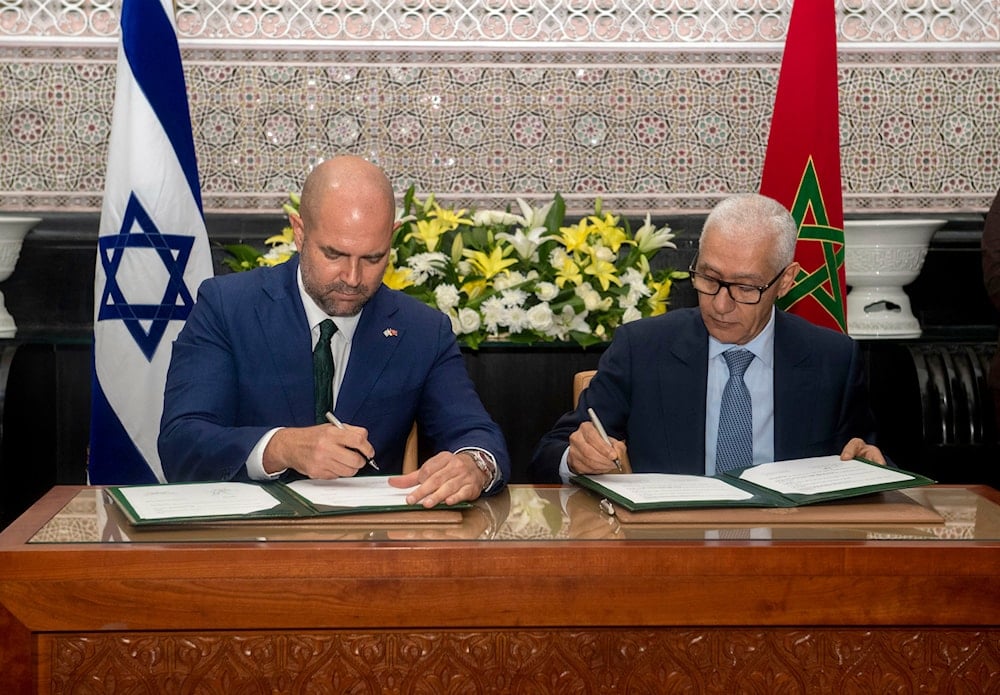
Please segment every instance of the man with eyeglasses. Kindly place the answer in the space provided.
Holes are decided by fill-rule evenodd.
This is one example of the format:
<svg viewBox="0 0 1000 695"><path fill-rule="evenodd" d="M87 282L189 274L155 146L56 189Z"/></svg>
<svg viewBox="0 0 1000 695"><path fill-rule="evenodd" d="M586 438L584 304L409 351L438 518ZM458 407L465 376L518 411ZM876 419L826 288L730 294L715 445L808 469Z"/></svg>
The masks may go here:
<svg viewBox="0 0 1000 695"><path fill-rule="evenodd" d="M627 453L633 471L713 475L728 463L728 439L720 436L721 422L730 416L726 388L745 389L745 406L751 413L744 465L841 453L843 459L859 456L884 464L886 458L873 443L874 429L858 346L851 338L775 308L775 301L792 289L799 267L794 258L798 227L788 211L774 199L747 193L722 200L709 214L703 228L696 257L690 269L693 287L698 293L699 307L670 311L661 316L643 319L618 328L576 410L564 414L542 439L528 469L534 482L564 482L574 473L610 473ZM742 354L743 379L730 386L730 359ZM592 409L607 432L607 442L589 417Z"/></svg>

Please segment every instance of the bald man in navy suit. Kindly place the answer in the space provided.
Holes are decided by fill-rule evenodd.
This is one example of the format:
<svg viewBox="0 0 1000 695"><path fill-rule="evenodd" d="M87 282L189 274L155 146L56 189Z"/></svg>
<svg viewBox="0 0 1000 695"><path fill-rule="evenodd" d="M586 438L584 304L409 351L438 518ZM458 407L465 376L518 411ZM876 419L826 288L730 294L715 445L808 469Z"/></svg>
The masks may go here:
<svg viewBox="0 0 1000 695"><path fill-rule="evenodd" d="M416 472L389 479L399 487L417 486L407 502L427 506L471 500L501 488L511 473L504 435L485 410L468 375L447 316L382 283L396 221L392 186L380 168L358 157L344 156L322 162L308 175L302 192L299 215L290 216L298 257L278 266L213 278L202 284L196 305L174 345L167 381L158 447L167 480L264 480L300 477L327 479L374 473L366 460L375 456L382 473L400 473L405 441L414 421L418 422L423 440L434 453ZM330 386L333 414L344 426L317 423L312 354L326 318L338 327L330 339L334 370Z"/></svg>

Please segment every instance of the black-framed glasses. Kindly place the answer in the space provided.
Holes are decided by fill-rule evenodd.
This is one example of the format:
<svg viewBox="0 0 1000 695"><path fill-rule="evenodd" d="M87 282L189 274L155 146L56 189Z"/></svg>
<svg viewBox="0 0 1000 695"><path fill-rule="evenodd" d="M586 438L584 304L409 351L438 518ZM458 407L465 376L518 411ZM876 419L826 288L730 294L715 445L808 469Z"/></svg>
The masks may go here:
<svg viewBox="0 0 1000 695"><path fill-rule="evenodd" d="M734 302L749 305L757 304L761 301L763 293L779 280L789 266L783 267L772 280L763 285L751 285L743 283L729 282L695 271L693 262L689 270L693 288L699 293L712 296L717 295L721 289L725 288Z"/></svg>

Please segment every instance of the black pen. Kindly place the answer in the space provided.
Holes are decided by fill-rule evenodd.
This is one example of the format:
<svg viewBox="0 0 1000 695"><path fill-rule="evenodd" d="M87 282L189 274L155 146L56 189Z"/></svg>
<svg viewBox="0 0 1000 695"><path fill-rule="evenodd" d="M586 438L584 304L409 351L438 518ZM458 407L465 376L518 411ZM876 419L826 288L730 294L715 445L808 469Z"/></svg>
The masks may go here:
<svg viewBox="0 0 1000 695"><path fill-rule="evenodd" d="M373 457L366 456L356 448L348 447L351 450L360 455L365 459L366 463L377 471L380 470ZM344 424L330 412L327 412L325 416L328 422L340 429L345 429Z"/></svg>

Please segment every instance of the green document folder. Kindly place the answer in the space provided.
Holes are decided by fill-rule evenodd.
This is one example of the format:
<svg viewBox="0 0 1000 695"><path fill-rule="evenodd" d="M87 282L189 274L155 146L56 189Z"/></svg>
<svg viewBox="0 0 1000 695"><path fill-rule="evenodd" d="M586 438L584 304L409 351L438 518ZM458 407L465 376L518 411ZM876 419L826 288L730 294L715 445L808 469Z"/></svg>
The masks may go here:
<svg viewBox="0 0 1000 695"><path fill-rule="evenodd" d="M863 459L840 461L839 455L770 463L708 476L651 473L586 475L572 477L571 482L596 492L631 511L679 508L731 507L794 507L855 497L881 492L934 484L934 480L913 472L882 466Z"/></svg>
<svg viewBox="0 0 1000 695"><path fill-rule="evenodd" d="M106 491L131 524L138 526L220 521L262 521L272 519L304 519L342 515L394 512L426 512L436 510L458 510L470 507L471 503L465 502L454 505L439 505L429 510L423 506L406 504L404 491L390 491L385 476L365 476L332 481L258 482L201 482L107 487Z"/></svg>

